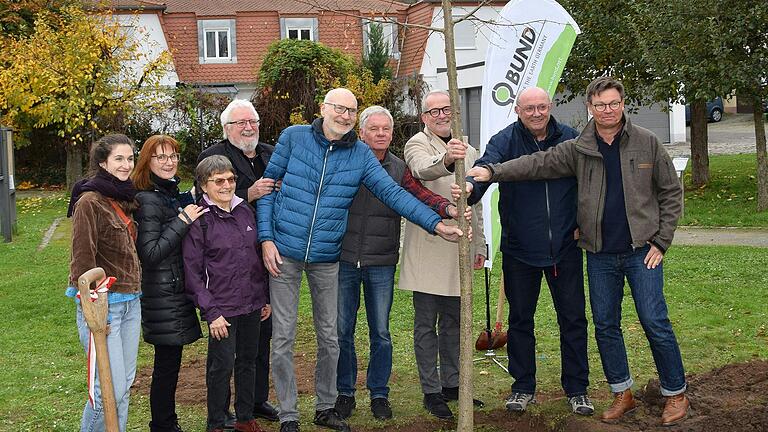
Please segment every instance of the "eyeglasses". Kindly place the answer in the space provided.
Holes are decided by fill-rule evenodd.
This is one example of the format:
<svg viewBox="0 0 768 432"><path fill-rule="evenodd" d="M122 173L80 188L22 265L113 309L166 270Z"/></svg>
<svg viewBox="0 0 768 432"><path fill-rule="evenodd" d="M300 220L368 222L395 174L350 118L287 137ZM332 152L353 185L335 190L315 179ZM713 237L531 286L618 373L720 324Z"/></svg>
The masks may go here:
<svg viewBox="0 0 768 432"><path fill-rule="evenodd" d="M335 113L344 115L344 113L349 112L350 117L351 116L355 116L357 114L358 110L357 108L350 108L343 105L341 105L333 103L326 102L323 104L331 105L333 108Z"/></svg>
<svg viewBox="0 0 768 432"><path fill-rule="evenodd" d="M621 100L617 101L613 101L609 103L600 103L594 104L592 105L595 110L599 112L604 112L606 109L606 107L610 107L612 111L617 110L620 106L622 102Z"/></svg>
<svg viewBox="0 0 768 432"><path fill-rule="evenodd" d="M233 176L225 178L208 179L207 182L213 182L216 186L220 187L224 185L226 181L228 184L233 185L236 183L237 177L238 176L234 175Z"/></svg>
<svg viewBox="0 0 768 432"><path fill-rule="evenodd" d="M534 114L537 110L538 112L543 114L548 112L551 108L551 104L540 104L537 105L520 106L520 108L525 114L530 115Z"/></svg>
<svg viewBox="0 0 768 432"><path fill-rule="evenodd" d="M177 163L180 159L180 154L178 153L174 153L169 155L165 154L159 154L150 156L153 158L156 158L159 163L164 164L169 160L174 163Z"/></svg>
<svg viewBox="0 0 768 432"><path fill-rule="evenodd" d="M436 118L439 117L441 112L446 116L450 116L452 114L452 110L451 106L445 106L443 107L430 109L424 112L425 114L427 113L432 117Z"/></svg>
<svg viewBox="0 0 768 432"><path fill-rule="evenodd" d="M260 123L260 120L256 119L249 119L245 120L240 120L227 122L226 124L231 125L235 125L239 128L243 128L247 125L245 124L250 124L251 127L254 128L258 127Z"/></svg>

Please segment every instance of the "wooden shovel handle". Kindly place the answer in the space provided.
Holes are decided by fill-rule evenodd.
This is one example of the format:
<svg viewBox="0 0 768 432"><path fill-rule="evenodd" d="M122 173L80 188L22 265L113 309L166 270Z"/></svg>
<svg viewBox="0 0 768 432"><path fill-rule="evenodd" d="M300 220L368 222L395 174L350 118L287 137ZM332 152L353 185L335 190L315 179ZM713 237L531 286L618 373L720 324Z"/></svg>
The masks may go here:
<svg viewBox="0 0 768 432"><path fill-rule="evenodd" d="M78 279L78 285L83 313L85 319L91 332L96 333L106 333L108 305L107 299L107 295L102 295L95 301L90 301L90 293L91 285L97 283L105 278L105 272L100 266L89 270L82 274Z"/></svg>
<svg viewBox="0 0 768 432"><path fill-rule="evenodd" d="M104 417L105 428L106 432L119 432L119 427L114 390L112 381L107 342L108 293L103 293L94 301L90 301L90 290L91 284L98 283L106 277L103 268L97 267L87 271L78 278L78 287L80 294L80 302L85 320L93 336L94 341Z"/></svg>
<svg viewBox="0 0 768 432"><path fill-rule="evenodd" d="M496 323L502 323L504 309L505 295L505 288L504 286L503 271L500 276L499 293L498 295L497 306Z"/></svg>

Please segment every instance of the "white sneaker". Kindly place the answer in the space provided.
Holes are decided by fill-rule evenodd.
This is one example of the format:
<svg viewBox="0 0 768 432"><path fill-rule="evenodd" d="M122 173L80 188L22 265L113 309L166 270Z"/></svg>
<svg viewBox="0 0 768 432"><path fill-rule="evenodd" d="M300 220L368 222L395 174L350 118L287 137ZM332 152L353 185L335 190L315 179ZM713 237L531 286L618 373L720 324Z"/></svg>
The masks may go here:
<svg viewBox="0 0 768 432"><path fill-rule="evenodd" d="M582 395L578 396L569 397L568 401L571 407L573 413L580 415L587 416L591 416L594 412L594 408L592 403L587 395Z"/></svg>
<svg viewBox="0 0 768 432"><path fill-rule="evenodd" d="M522 412L526 411L528 404L532 404L536 403L535 399L533 394L529 394L518 392L512 392L510 396L506 400L505 406L508 411L515 412Z"/></svg>

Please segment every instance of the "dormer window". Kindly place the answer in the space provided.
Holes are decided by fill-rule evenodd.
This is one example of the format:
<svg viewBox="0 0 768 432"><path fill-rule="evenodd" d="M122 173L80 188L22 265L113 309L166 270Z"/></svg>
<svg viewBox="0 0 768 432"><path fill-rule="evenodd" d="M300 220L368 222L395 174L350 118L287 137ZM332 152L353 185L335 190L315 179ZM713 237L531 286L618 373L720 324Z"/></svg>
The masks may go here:
<svg viewBox="0 0 768 432"><path fill-rule="evenodd" d="M199 60L200 64L215 63L237 63L236 50L236 40L235 19L230 20L198 20L198 30Z"/></svg>
<svg viewBox="0 0 768 432"><path fill-rule="evenodd" d="M313 18L309 17L305 18L293 17L291 18L285 17L280 19L280 25L281 39L309 40L317 42L318 40L318 22L317 18Z"/></svg>

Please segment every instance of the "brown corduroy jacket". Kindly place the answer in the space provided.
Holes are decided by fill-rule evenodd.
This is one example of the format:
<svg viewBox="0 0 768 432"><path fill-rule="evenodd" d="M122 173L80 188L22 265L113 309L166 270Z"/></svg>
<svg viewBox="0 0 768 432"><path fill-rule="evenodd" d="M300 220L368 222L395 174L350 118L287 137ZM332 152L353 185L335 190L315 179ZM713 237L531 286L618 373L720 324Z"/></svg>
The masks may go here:
<svg viewBox="0 0 768 432"><path fill-rule="evenodd" d="M77 280L83 273L95 267L102 267L107 275L118 278L109 290L122 293L136 293L140 291L141 270L135 244L129 232L128 226L119 217L107 198L97 192L84 192L76 203L72 220L72 243L70 267L70 285L76 286Z"/></svg>

